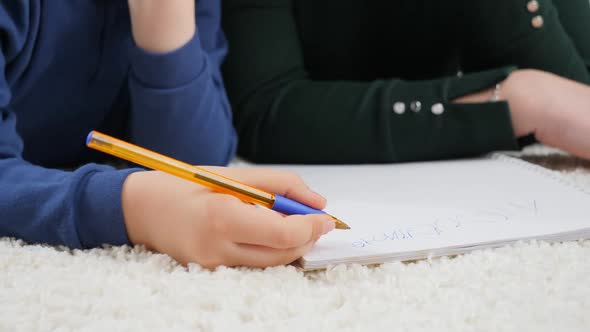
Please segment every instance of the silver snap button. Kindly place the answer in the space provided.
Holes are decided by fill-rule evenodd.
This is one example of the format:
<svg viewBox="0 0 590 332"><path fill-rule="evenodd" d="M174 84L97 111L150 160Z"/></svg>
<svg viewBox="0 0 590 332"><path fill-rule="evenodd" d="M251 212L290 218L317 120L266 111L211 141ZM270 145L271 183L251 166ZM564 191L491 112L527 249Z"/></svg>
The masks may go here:
<svg viewBox="0 0 590 332"><path fill-rule="evenodd" d="M438 115L442 114L444 111L444 107L441 103L437 103L432 106L431 110L433 114Z"/></svg>
<svg viewBox="0 0 590 332"><path fill-rule="evenodd" d="M395 104L394 102L393 109L394 113L399 114L403 114L405 111L406 107L405 103L401 102L396 102Z"/></svg>
<svg viewBox="0 0 590 332"><path fill-rule="evenodd" d="M538 15L538 16L533 17L532 21L531 19L531 24L534 28L538 29L542 28L544 24L544 20L542 16Z"/></svg>
<svg viewBox="0 0 590 332"><path fill-rule="evenodd" d="M539 9L540 6L538 1L536 0L532 0L527 3L527 10L531 13L536 13Z"/></svg>
<svg viewBox="0 0 590 332"><path fill-rule="evenodd" d="M410 105L410 109L414 112L418 112L422 109L422 105L420 101L412 101Z"/></svg>

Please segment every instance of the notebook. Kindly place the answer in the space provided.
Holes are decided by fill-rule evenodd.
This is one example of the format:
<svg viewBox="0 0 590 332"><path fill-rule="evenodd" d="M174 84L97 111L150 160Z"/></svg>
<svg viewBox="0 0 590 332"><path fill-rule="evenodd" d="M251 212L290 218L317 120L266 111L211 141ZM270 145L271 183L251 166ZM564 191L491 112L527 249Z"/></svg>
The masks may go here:
<svg viewBox="0 0 590 332"><path fill-rule="evenodd" d="M391 261L402 261L465 253L477 249L502 246L520 240L567 241L590 237L590 193L570 182L558 173L503 154L495 154L479 159L380 165L330 166L279 166L297 173L313 188L329 199L326 211L338 217L351 226L351 230L335 230L321 238L312 249L298 261L305 270L320 269L340 263L376 264Z"/></svg>

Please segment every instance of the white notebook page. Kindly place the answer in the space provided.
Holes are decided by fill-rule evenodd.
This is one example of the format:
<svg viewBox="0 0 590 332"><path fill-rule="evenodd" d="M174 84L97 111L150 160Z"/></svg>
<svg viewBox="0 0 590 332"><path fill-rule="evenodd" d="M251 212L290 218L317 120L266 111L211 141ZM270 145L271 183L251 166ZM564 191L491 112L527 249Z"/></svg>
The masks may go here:
<svg viewBox="0 0 590 332"><path fill-rule="evenodd" d="M322 267L329 264L352 262L365 263L377 263L394 259L409 259L463 252L462 248L476 247L482 243L487 245L531 238L556 240L587 237L590 226L590 195L564 181L557 173L506 156L497 156L493 158L389 165L341 166L284 166L300 174L312 188L328 198L327 212L335 215L351 226L351 230L335 230L322 238L302 260L304 267Z"/></svg>

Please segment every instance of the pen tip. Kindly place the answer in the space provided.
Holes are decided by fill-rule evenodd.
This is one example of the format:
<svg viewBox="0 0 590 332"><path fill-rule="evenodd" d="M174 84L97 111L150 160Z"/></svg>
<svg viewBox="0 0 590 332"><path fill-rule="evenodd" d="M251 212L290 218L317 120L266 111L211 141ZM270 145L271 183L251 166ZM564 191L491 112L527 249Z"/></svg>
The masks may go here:
<svg viewBox="0 0 590 332"><path fill-rule="evenodd" d="M338 229L350 229L350 226L349 226L345 223L339 219L332 215L330 215L335 221L335 228Z"/></svg>

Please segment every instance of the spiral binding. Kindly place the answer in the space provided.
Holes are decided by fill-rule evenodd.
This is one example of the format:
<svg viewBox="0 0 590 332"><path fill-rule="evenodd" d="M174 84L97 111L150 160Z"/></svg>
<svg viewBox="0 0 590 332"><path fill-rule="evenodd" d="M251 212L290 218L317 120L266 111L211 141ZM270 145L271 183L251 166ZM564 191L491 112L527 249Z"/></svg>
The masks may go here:
<svg viewBox="0 0 590 332"><path fill-rule="evenodd" d="M563 185L567 186L580 191L585 194L590 195L590 190L589 190L567 178L563 175L558 172L539 165L528 162L518 158L502 153L497 152L489 154L489 158L505 162L511 163L530 170L548 177Z"/></svg>

